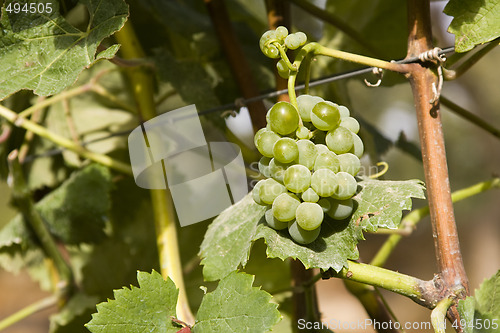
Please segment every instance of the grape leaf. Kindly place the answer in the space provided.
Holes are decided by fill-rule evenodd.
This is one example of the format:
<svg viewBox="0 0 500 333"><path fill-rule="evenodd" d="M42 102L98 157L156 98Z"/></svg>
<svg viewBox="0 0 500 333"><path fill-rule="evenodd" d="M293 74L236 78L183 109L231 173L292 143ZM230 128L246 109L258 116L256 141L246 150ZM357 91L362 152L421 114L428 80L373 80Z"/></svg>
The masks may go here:
<svg viewBox="0 0 500 333"><path fill-rule="evenodd" d="M254 277L248 274L233 272L219 282L218 287L212 292L206 294L203 299L197 314L196 324L193 327L193 333L246 332L265 332L270 330L280 319L280 314L277 308L278 305L270 302L272 296L266 292L256 287L252 287Z"/></svg>
<svg viewBox="0 0 500 333"><path fill-rule="evenodd" d="M353 198L357 204L357 208L351 218L351 222L362 227L366 231L374 232L379 228L385 228L394 229L398 227L402 216L402 210L410 210L412 206L412 202L411 197L425 199L424 190L424 186L422 182L418 180L396 181L383 181L366 178L357 183L361 188Z"/></svg>
<svg viewBox="0 0 500 333"><path fill-rule="evenodd" d="M464 333L472 333L474 332L473 328L474 318L474 307L475 301L474 297L469 296L462 300L459 300L457 307L458 311L460 315L460 320L464 322L466 324L463 327Z"/></svg>
<svg viewBox="0 0 500 333"><path fill-rule="evenodd" d="M164 280L162 276L154 270L151 274L144 272L138 272L137 276L139 288L133 286L129 289L125 288L114 291L115 300L111 300L97 305L97 313L92 315L92 320L85 325L91 332L121 333L134 332L177 332L180 328L172 322L171 317L175 317L175 312L178 294L178 290L174 284L170 279Z"/></svg>
<svg viewBox="0 0 500 333"><path fill-rule="evenodd" d="M204 265L203 274L206 280L211 281L220 279L237 269L240 264L245 265L248 259L251 245L257 229L257 225L259 221L264 214L266 207L258 205L254 202L251 194L249 194L237 203L224 211L212 222L207 231L204 239L201 245L199 254L202 258L201 264Z"/></svg>
<svg viewBox="0 0 500 333"><path fill-rule="evenodd" d="M163 81L171 83L176 90L187 104L195 104L199 111L207 109L216 106L220 104L216 96L207 73L201 64L197 61L189 59L177 59L166 49L157 50L155 61L157 65L159 78ZM196 82L195 86L192 82Z"/></svg>
<svg viewBox="0 0 500 333"><path fill-rule="evenodd" d="M476 288L474 297L470 296L463 300L459 300L457 308L460 315L460 319L466 323L463 325L464 333L491 333L498 332L498 324L500 324L500 270L492 277L484 281L478 290Z"/></svg>
<svg viewBox="0 0 500 333"><path fill-rule="evenodd" d="M500 0L450 0L444 9L444 13L450 16L454 17L447 31L455 35L455 52L465 52L471 50L477 45L488 42L500 36Z"/></svg>
<svg viewBox="0 0 500 333"><path fill-rule="evenodd" d="M290 257L300 260L306 268L320 268L326 270L330 268L340 271L347 263L347 259L356 260L359 256L356 245L363 238L362 231L375 231L379 228L397 228L401 220L402 210L411 209L411 197L424 198L424 186L419 180L399 181L384 181L365 179L358 183L358 193L352 198L355 202L355 211L350 220L338 221L325 217L320 235L315 241L305 246L298 244L292 240L286 230L277 231L267 226L262 217L267 207L260 206L254 203L252 198L249 194L237 204L225 210L210 226L201 247L201 252L204 276L208 280L218 279L237 269L239 265L245 266L248 259L250 248L253 241L263 238L267 245L267 257L285 259Z"/></svg>
<svg viewBox="0 0 500 333"><path fill-rule="evenodd" d="M475 292L476 304L476 309L482 313L489 314L496 318L500 318L500 269L494 276L489 279L485 280Z"/></svg>
<svg viewBox="0 0 500 333"><path fill-rule="evenodd" d="M86 31L81 31L71 25L60 15L58 1L41 0L37 3L51 4L53 10L49 13L39 12L33 14L21 12L17 13L7 11L5 7L15 1L9 0L5 2L0 21L0 62L2 66L0 70L0 100L22 89L34 90L36 94L45 96L55 94L74 83L81 71L99 59L111 57L118 49L116 45L112 46L110 50L101 52L96 59L96 50L102 40L120 29L126 21L128 14L128 7L123 0L80 0L88 7L90 18ZM29 1L16 1L22 4Z"/></svg>
<svg viewBox="0 0 500 333"><path fill-rule="evenodd" d="M277 257L283 260L290 257L301 261L306 268L320 268L326 270L330 268L340 271L343 267L348 265L347 259L358 260L359 254L356 245L359 240L363 238L360 228L351 223L347 220L343 221L335 221L326 217L321 226L321 232L319 237L314 241L307 245L301 245L292 240L287 231L288 230L277 231L267 226L263 219L260 223L255 239L264 238L267 245L267 255L273 258Z"/></svg>
<svg viewBox="0 0 500 333"><path fill-rule="evenodd" d="M92 164L73 174L65 183L38 202L35 207L44 219L51 233L62 240L67 244L75 244L83 242L95 242L104 238L104 217L108 212L110 205L109 192L111 188L111 176L108 169L96 164ZM34 246L34 239L21 214L17 214L0 232L0 253L6 247L14 246L26 249Z"/></svg>

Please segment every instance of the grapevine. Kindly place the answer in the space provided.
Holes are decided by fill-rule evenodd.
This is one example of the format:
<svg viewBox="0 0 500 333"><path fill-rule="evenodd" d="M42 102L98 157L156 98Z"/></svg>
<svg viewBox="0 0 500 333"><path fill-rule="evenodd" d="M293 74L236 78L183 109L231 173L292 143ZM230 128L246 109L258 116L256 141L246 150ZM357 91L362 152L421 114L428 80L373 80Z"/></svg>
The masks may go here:
<svg viewBox="0 0 500 333"><path fill-rule="evenodd" d="M259 162L259 170L266 179L259 181L254 188L252 193L255 203L269 207L264 215L267 225L276 230L288 229L290 235L298 244L309 244L319 236L322 223L331 223L349 218L354 210L352 197L356 194L357 188L356 176L361 168L360 159L364 151L363 143L358 134L360 126L357 120L350 116L349 108L308 94L303 94L286 102L282 101L275 104L269 109L266 116L267 126L259 130L254 137L254 142L258 150L263 156ZM265 31L260 40L260 48L265 55L274 59L281 58L277 63L278 74L289 81L288 88L291 96L295 96L294 91L295 78L302 61L307 55L308 49L303 47L307 41L306 35L301 32L289 34L285 27L280 26L275 30ZM287 49L295 50L302 47L295 62L291 63L286 54Z"/></svg>

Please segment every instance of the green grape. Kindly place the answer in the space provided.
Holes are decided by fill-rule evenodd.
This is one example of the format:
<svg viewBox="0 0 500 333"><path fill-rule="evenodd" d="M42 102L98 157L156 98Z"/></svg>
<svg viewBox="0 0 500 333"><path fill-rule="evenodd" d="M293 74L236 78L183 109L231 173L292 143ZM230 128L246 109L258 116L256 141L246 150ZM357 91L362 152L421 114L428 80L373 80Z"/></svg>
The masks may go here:
<svg viewBox="0 0 500 333"><path fill-rule="evenodd" d="M271 177L275 179L277 181L283 183L284 181L284 174L286 170L286 169L291 165L286 163L282 163L272 158L269 164L269 168L271 175Z"/></svg>
<svg viewBox="0 0 500 333"><path fill-rule="evenodd" d="M311 187L319 196L326 197L333 195L335 192L338 185L337 178L335 174L332 170L328 169L321 169L314 172L311 178Z"/></svg>
<svg viewBox="0 0 500 333"><path fill-rule="evenodd" d="M318 238L319 235L321 230L321 227L316 228L318 229L312 230L305 230L299 226L297 222L295 221L292 223L288 223L288 230L291 237L294 241L300 244L305 245L311 243Z"/></svg>
<svg viewBox="0 0 500 333"><path fill-rule="evenodd" d="M275 35L278 40L283 41L288 35L288 30L286 27L282 26L278 26L275 31Z"/></svg>
<svg viewBox="0 0 500 333"><path fill-rule="evenodd" d="M317 152L318 155L325 152L330 152L329 148L326 145L322 144L316 144Z"/></svg>
<svg viewBox="0 0 500 333"><path fill-rule="evenodd" d="M319 198L318 194L311 188L308 188L307 190L302 193L301 198L303 201L308 202L318 202Z"/></svg>
<svg viewBox="0 0 500 333"><path fill-rule="evenodd" d="M296 210L300 203L300 201L297 196L291 193L286 192L281 194L277 196L272 205L273 213L274 217L280 221L285 222L291 221L295 218L295 214Z"/></svg>
<svg viewBox="0 0 500 333"><path fill-rule="evenodd" d="M278 61L276 65L278 74L284 79L288 79L290 74L290 70L283 59L282 59Z"/></svg>
<svg viewBox="0 0 500 333"><path fill-rule="evenodd" d="M252 191L252 196L255 202L260 205L267 205L261 201L260 196L260 188L263 184L265 180L261 180L257 182Z"/></svg>
<svg viewBox="0 0 500 333"><path fill-rule="evenodd" d="M286 47L292 50L294 50L298 48L302 45L303 45L303 39L296 33L292 33L294 34L290 34L285 38L285 42L284 42Z"/></svg>
<svg viewBox="0 0 500 333"><path fill-rule="evenodd" d="M357 188L357 183L355 179L351 174L344 172L340 172L336 174L336 178L338 185L334 192L331 196L335 198L335 199L344 200L351 198L356 192Z"/></svg>
<svg viewBox="0 0 500 333"><path fill-rule="evenodd" d="M317 154L317 149L315 145L309 140L304 139L297 141L297 145L299 153L298 160L297 158L296 162L302 165L307 167L310 171L311 170L313 169Z"/></svg>
<svg viewBox="0 0 500 333"><path fill-rule="evenodd" d="M331 130L339 126L340 120L340 115L337 108L325 102L318 102L313 108L311 114L311 120L314 126L322 131L326 131Z"/></svg>
<svg viewBox="0 0 500 333"><path fill-rule="evenodd" d="M346 153L337 156L339 163L339 170L343 172L346 172L354 176L358 173L361 167L361 164L359 158L355 155L351 153Z"/></svg>
<svg viewBox="0 0 500 333"><path fill-rule="evenodd" d="M350 112L348 108L344 106L339 105L338 108L341 118L349 117L350 116Z"/></svg>
<svg viewBox="0 0 500 333"><path fill-rule="evenodd" d="M259 129L256 133L254 137L254 144L256 148L257 146L257 141L261 134L265 132L266 132L266 128L263 128Z"/></svg>
<svg viewBox="0 0 500 333"><path fill-rule="evenodd" d="M330 200L329 199L331 198L321 198L318 202L319 205L322 209L324 213L325 213L330 210L331 206Z"/></svg>
<svg viewBox="0 0 500 333"><path fill-rule="evenodd" d="M359 131L360 127L359 123L355 118L351 117L345 117L341 119L340 126L344 127L348 129L352 132L357 134Z"/></svg>
<svg viewBox="0 0 500 333"><path fill-rule="evenodd" d="M275 180L271 178L267 179L266 179L259 189L259 193L261 201L265 204L272 204L276 197L283 193L287 191L284 185L281 184Z"/></svg>
<svg viewBox="0 0 500 333"><path fill-rule="evenodd" d="M273 157L273 148L275 144L280 138L275 132L266 130L266 131L261 133L257 139L257 143L256 146L258 150L263 156L268 157Z"/></svg>
<svg viewBox="0 0 500 333"><path fill-rule="evenodd" d="M298 158L299 154L299 150L296 141L288 137L284 137L276 141L273 148L273 155L276 160L282 163L289 163L293 161Z"/></svg>
<svg viewBox="0 0 500 333"><path fill-rule="evenodd" d="M296 35L296 36L300 46L302 46L306 44L307 40L307 35L305 33L301 32L298 32L294 34Z"/></svg>
<svg viewBox="0 0 500 333"><path fill-rule="evenodd" d="M259 171L263 176L267 178L271 177L270 168L269 169L269 164L271 160L269 157L265 157L265 156L259 160L258 167Z"/></svg>
<svg viewBox="0 0 500 333"><path fill-rule="evenodd" d="M308 128L304 126L300 126L296 131L296 136L300 139L309 139L310 132Z"/></svg>
<svg viewBox="0 0 500 333"><path fill-rule="evenodd" d="M329 169L335 173L339 171L339 167L340 165L339 160L337 155L331 151L328 151L317 155L316 159L314 163L314 170L327 169Z"/></svg>
<svg viewBox="0 0 500 333"><path fill-rule="evenodd" d="M299 111L301 119L306 122L310 122L311 120L311 113L314 106L315 105L319 102L323 101L322 97L307 95L301 95L297 97L298 112Z"/></svg>
<svg viewBox="0 0 500 333"><path fill-rule="evenodd" d="M364 147L363 143L361 139L357 134L353 133L352 132L353 142L353 146L350 150L349 152L355 155L360 159L364 152Z"/></svg>
<svg viewBox="0 0 500 333"><path fill-rule="evenodd" d="M308 231L317 229L321 224L323 220L324 216L323 210L319 204L315 203L306 202L302 202L297 208L296 213L296 221L301 228Z"/></svg>
<svg viewBox="0 0 500 333"><path fill-rule="evenodd" d="M282 101L277 103L270 109L269 114L269 122L271 125L272 130L279 134L284 135L289 134L293 132L298 128L299 122L299 114L296 108L291 104L287 102Z"/></svg>
<svg viewBox="0 0 500 333"><path fill-rule="evenodd" d="M274 217L272 208L270 209L268 209L265 213L265 219L267 224L272 228L276 230L280 230L284 229L288 227L288 222L283 222L278 220Z"/></svg>
<svg viewBox="0 0 500 333"><path fill-rule="evenodd" d="M274 30L270 30L268 31L267 31L262 35L260 39L259 44L261 50L267 57L277 59L275 58L280 58L280 54L278 48L270 43L269 42L273 40L277 40L276 35L276 31Z"/></svg>
<svg viewBox="0 0 500 333"><path fill-rule="evenodd" d="M301 193L308 189L310 185L311 177L311 172L308 168L304 166L299 164L291 165L285 172L284 177L284 184L287 189L292 192L297 193Z"/></svg>
<svg viewBox="0 0 500 333"><path fill-rule="evenodd" d="M343 220L347 218L352 215L354 202L352 199L342 200L336 200L332 198L328 198L330 199L331 207L329 211L327 211L327 215L336 220Z"/></svg>
<svg viewBox="0 0 500 333"><path fill-rule="evenodd" d="M353 141L352 132L347 129L340 126L335 129L327 133L325 141L329 149L336 153L336 154L340 154L348 152L353 146Z"/></svg>

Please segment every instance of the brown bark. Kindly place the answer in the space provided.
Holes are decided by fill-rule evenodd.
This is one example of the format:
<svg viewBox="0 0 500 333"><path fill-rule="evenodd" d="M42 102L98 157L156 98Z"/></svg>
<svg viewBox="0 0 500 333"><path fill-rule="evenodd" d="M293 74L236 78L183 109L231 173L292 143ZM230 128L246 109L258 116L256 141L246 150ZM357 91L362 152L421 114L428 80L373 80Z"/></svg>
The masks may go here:
<svg viewBox="0 0 500 333"><path fill-rule="evenodd" d="M429 206L439 272L446 293L451 294L462 288L468 295L468 281L463 264L462 259L452 203L442 124L440 114L439 101L429 103L434 97L432 85L437 85L437 77L431 69L419 64L412 64L409 78L413 92L416 109ZM409 32L407 57L415 56L432 48L432 40L430 18L429 0L408 0L408 6ZM453 306L447 314L452 321L458 318L458 313Z"/></svg>

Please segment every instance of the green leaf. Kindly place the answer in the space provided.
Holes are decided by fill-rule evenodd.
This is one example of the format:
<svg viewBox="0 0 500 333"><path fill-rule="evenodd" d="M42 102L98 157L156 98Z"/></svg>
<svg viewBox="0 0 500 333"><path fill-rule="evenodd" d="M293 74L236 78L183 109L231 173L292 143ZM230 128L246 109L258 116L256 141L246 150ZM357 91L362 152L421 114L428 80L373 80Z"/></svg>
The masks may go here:
<svg viewBox="0 0 500 333"><path fill-rule="evenodd" d="M357 184L362 188L353 198L357 204L357 208L351 218L351 222L362 227L366 231L374 232L379 228L385 228L394 229L398 227L402 216L402 210L410 210L412 206L412 197L421 199L425 199L424 188L424 184L418 180L396 181L383 181L366 178Z"/></svg>
<svg viewBox="0 0 500 333"><path fill-rule="evenodd" d="M360 229L348 221L335 221L326 217L321 226L321 232L319 237L313 242L307 245L301 245L292 240L287 231L288 230L277 231L267 226L263 219L260 223L255 239L264 238L267 245L267 255L273 258L277 257L283 260L290 258L298 259L304 264L305 268L320 268L326 270L330 268L340 271L343 267L348 265L347 259L357 260L359 255L356 245L363 237Z"/></svg>
<svg viewBox="0 0 500 333"><path fill-rule="evenodd" d="M479 289L475 291L476 305L476 309L482 313L492 315L492 316L500 319L500 269L494 276L489 279L485 280L481 285Z"/></svg>
<svg viewBox="0 0 500 333"><path fill-rule="evenodd" d="M476 289L474 297L468 297L464 300L460 300L457 307L461 320L465 321L466 325L462 325L464 329L464 333L497 333L500 323L500 269L494 276L486 280L480 285L479 289Z"/></svg>
<svg viewBox="0 0 500 333"><path fill-rule="evenodd" d="M332 268L337 271L347 266L347 259L356 260L359 256L356 245L363 237L361 230L374 231L380 227L389 228L397 228L401 220L402 210L411 208L411 197L424 198L422 182L416 180L404 181L382 181L366 179L358 183L360 190L353 198L357 206L355 211L350 220L336 221L326 217L322 224L320 236L313 242L305 246L299 245L291 239L287 231L277 231L269 227L261 220L255 239L263 237L268 246L267 253L269 257L277 257L284 260L289 257L300 260L306 268L320 268L325 270Z"/></svg>
<svg viewBox="0 0 500 333"><path fill-rule="evenodd" d="M178 295L178 290L174 284L170 279L164 280L162 276L154 270L151 274L144 272L138 272L137 276L139 288L131 286L131 289L124 288L114 291L115 300L111 300L97 305L97 313L92 315L92 320L85 325L91 332L121 333L134 332L177 332L180 328L172 322L171 317L175 317L175 312Z"/></svg>
<svg viewBox="0 0 500 333"><path fill-rule="evenodd" d="M88 8L90 17L88 26L85 31L81 31L68 23L59 13L59 6L57 1L42 0L38 2L52 5L52 13L41 13L29 14L22 12L17 14L7 12L6 6L14 2L10 0L5 2L0 21L0 62L2 66L0 70L0 100L22 89L34 90L36 94L45 96L55 94L74 83L81 71L96 61L95 54L98 47L102 40L120 29L126 21L128 14L128 7L123 0L80 0ZM98 57L109 57L118 48L114 45L111 50ZM29 1L21 1L21 5Z"/></svg>
<svg viewBox="0 0 500 333"><path fill-rule="evenodd" d="M75 244L85 242L95 242L101 240L105 237L104 230L104 218L108 213L110 206L109 193L111 189L111 176L108 169L96 164L92 164L80 171L73 174L65 183L38 202L35 207L44 219L51 233L68 244ZM20 213L0 231L0 251L3 251L5 247L16 246L26 249L34 246L34 238Z"/></svg>
<svg viewBox="0 0 500 333"><path fill-rule="evenodd" d="M160 80L171 83L176 90L187 104L195 104L199 111L207 109L216 106L220 104L216 96L207 73L200 63L194 59L176 59L167 49L162 49L157 52L155 59L158 69L158 73Z"/></svg>
<svg viewBox="0 0 500 333"><path fill-rule="evenodd" d="M454 17L447 31L455 35L455 52L465 52L471 50L477 45L488 42L500 36L500 0L450 0L444 9L444 13Z"/></svg>
<svg viewBox="0 0 500 333"><path fill-rule="evenodd" d="M320 268L325 270L332 268L338 271L347 266L347 259L358 260L359 254L356 246L359 240L363 239L362 230L375 231L379 228L397 228L401 220L402 210L411 209L411 197L424 198L424 186L419 180L399 181L384 181L365 179L358 183L358 193L352 198L355 202L355 211L350 220L335 221L326 216L322 224L320 236L313 242L304 246L298 244L291 239L287 230L277 231L267 226L262 217L267 207L256 205L250 195L235 205L225 210L210 226L201 247L202 264L205 265L203 273L207 280L214 280L225 276L247 262L251 246L253 241L263 238L267 246L267 257L283 259L292 258L300 260L306 268Z"/></svg>
<svg viewBox="0 0 500 333"><path fill-rule="evenodd" d="M460 320L464 322L465 324L466 325L462 325L464 330L464 333L474 333L473 327L474 319L474 307L475 301L474 297L467 297L463 300L459 300L457 307L458 311L460 315Z"/></svg>
<svg viewBox="0 0 500 333"><path fill-rule="evenodd" d="M272 297L271 295L257 287L252 287L254 277L248 274L234 272L229 275L220 281L218 287L212 292L205 295L198 311L196 322L193 328L193 333L208 333L212 332L216 333L225 332L264 332L269 331L280 319L280 314L277 308L278 305L270 302Z"/></svg>
<svg viewBox="0 0 500 333"><path fill-rule="evenodd" d="M261 218L265 213L266 207L258 205L254 202L250 193L247 196L237 203L224 211L215 219L209 227L200 248L201 264L204 265L203 274L206 280L211 281L220 279L237 269L240 264L245 265L248 259L252 241L256 232L258 223Z"/></svg>

